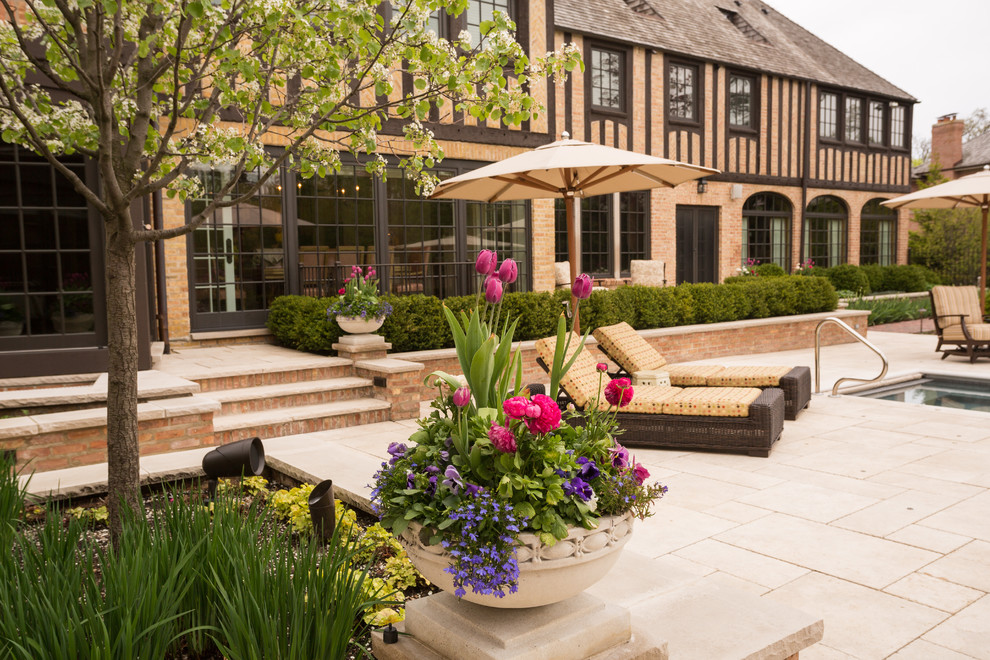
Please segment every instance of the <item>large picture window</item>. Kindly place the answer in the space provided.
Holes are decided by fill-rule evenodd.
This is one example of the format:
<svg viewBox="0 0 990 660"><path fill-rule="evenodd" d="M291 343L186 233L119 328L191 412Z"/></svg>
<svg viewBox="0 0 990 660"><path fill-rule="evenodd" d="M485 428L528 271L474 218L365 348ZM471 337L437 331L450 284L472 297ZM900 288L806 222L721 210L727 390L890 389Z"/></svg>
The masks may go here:
<svg viewBox="0 0 990 660"><path fill-rule="evenodd" d="M875 264L883 266L894 264L896 260L896 234L897 214L896 210L881 205L882 199L878 198L869 201L862 209L861 218L860 247L860 264Z"/></svg>
<svg viewBox="0 0 990 660"><path fill-rule="evenodd" d="M625 192L619 195L620 216L620 248L619 252L620 270L620 276L625 277L630 275L630 260L644 260L649 258L650 191Z"/></svg>
<svg viewBox="0 0 990 660"><path fill-rule="evenodd" d="M601 195L580 200L578 209L581 223L581 270L598 278L629 277L631 259L650 259L649 241L650 195L648 190L607 195ZM555 203L555 262L569 261L567 238L565 204L559 198Z"/></svg>
<svg viewBox="0 0 990 660"><path fill-rule="evenodd" d="M773 193L758 193L748 198L742 208L742 264L746 265L750 260L760 263L775 263L789 272L791 267L790 258L791 251L790 232L792 216L792 206L785 196Z"/></svg>
<svg viewBox="0 0 990 660"><path fill-rule="evenodd" d="M697 66L675 63L671 63L668 70L668 115L669 119L698 122L698 101L697 97L698 83L698 70Z"/></svg>
<svg viewBox="0 0 990 660"><path fill-rule="evenodd" d="M755 82L753 78L748 76L730 75L729 79L728 102L728 111L729 123L731 127L748 129L753 128L754 110L754 96Z"/></svg>
<svg viewBox="0 0 990 660"><path fill-rule="evenodd" d="M805 212L803 258L812 260L816 267L831 267L845 262L846 258L848 212L844 203L836 197L827 195L814 198L808 205Z"/></svg>
<svg viewBox="0 0 990 660"><path fill-rule="evenodd" d="M596 48L591 48L590 82L591 103L593 107L616 111L624 111L623 104L624 75L622 61L623 57L621 53L614 51Z"/></svg>

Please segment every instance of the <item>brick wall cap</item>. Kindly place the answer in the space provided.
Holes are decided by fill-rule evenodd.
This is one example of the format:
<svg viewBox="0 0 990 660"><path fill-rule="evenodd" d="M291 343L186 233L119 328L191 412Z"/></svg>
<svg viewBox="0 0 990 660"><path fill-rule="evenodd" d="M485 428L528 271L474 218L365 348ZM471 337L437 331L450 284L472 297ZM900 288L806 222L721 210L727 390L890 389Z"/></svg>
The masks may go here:
<svg viewBox="0 0 990 660"><path fill-rule="evenodd" d="M0 439L14 438L34 435L38 433L38 424L32 417L16 417L12 418L0 419Z"/></svg>
<svg viewBox="0 0 990 660"><path fill-rule="evenodd" d="M164 417L210 413L219 413L221 409L221 403L206 396L188 396L176 398L156 400L145 405L161 408Z"/></svg>
<svg viewBox="0 0 990 660"><path fill-rule="evenodd" d="M386 374L394 374L408 372L421 371L426 367L423 363L389 357L391 358L386 358L371 360L364 360L355 362L353 366L357 369Z"/></svg>
<svg viewBox="0 0 990 660"><path fill-rule="evenodd" d="M835 311L810 314L774 317L759 319L750 319L721 323L702 324L651 329L638 331L644 338L674 335L697 334L703 334L721 331L778 325L789 325L804 322L813 322L822 320L829 317L835 317L841 320L846 320L869 316L871 310L833 310Z"/></svg>

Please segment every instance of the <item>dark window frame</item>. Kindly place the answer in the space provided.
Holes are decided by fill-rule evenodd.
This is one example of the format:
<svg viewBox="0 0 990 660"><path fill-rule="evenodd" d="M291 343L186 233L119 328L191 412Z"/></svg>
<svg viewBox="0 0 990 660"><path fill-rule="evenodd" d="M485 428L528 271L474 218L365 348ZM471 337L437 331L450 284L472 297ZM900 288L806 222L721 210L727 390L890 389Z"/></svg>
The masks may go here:
<svg viewBox="0 0 990 660"><path fill-rule="evenodd" d="M665 62L664 76L664 115L667 122L671 124L699 127L703 126L703 115L702 106L704 99L700 92L704 89L704 68L702 64L685 60L668 58ZM671 72L675 67L691 69L694 73L694 83L692 104L694 109L694 114L693 118L674 117L671 112L671 86L670 82Z"/></svg>
<svg viewBox="0 0 990 660"><path fill-rule="evenodd" d="M793 205L785 195L768 191L762 191L749 196L745 201L742 208L743 232L742 240L743 252L740 265L748 265L746 260L755 258L752 254L754 245L764 246L771 257L765 263L771 262L775 244L770 237L766 242L754 243L750 240L751 232L767 232L768 236L772 237L772 218L786 218L783 250L785 263L777 264L789 273L791 268ZM777 208L747 208L748 205L754 205L761 196L764 202L773 202L778 207L781 202L786 205L787 209ZM766 228L755 228L749 225L749 221L756 219L766 219L771 221Z"/></svg>
<svg viewBox="0 0 990 660"><path fill-rule="evenodd" d="M607 229L595 233L606 235L606 249L596 251L594 255L607 255L607 270L590 270L587 264L588 244L582 238L581 245L582 268L595 278L613 278L618 264L619 277L629 277L630 273L628 263L630 259L651 259L651 220L652 196L649 190L618 193L619 198L616 202L614 192L578 200L579 206L589 199L608 198L602 201L607 210L595 212L606 214ZM559 262L569 260L567 238L565 208L562 200L555 201L554 248L554 261ZM631 210L628 203L633 196L642 196L644 202L642 209ZM642 242L642 250L635 250L623 249L623 245L627 246L632 235ZM643 226L633 231L629 229L629 222L639 216ZM616 222L619 227L619 246L614 243ZM578 212L583 226L584 220L584 209L579 207Z"/></svg>
<svg viewBox="0 0 990 660"><path fill-rule="evenodd" d="M876 151L890 150L900 152L907 152L911 149L908 129L911 123L912 113L912 104L900 100L873 96L858 90L848 90L832 88L821 88L817 91L819 95L818 116L818 141L830 145L844 145L861 149ZM822 124L820 99L824 93L836 96L836 138L824 137L821 132ZM858 99L860 103L859 116L860 140L847 138L846 128L847 99ZM882 105L882 115L881 124L882 140L878 142L873 141L870 134L870 107L875 103ZM900 130L902 145L893 144L892 136L894 128L892 120L894 108L901 108L903 115Z"/></svg>
<svg viewBox="0 0 990 660"><path fill-rule="evenodd" d="M737 133L754 133L758 132L760 110L760 97L759 86L761 79L758 74L735 71L730 71L727 77L725 97L725 105L726 123L730 131ZM733 78L744 79L750 81L749 104L750 119L748 124L732 124L731 93L732 82Z"/></svg>
<svg viewBox="0 0 990 660"><path fill-rule="evenodd" d="M529 49L528 3L518 0L506 0L509 17L516 25L516 41L523 46L524 51L528 53ZM439 37L454 41L462 30L468 30L468 14L470 7L457 16L448 15L444 9L439 10L439 15L437 19L440 30ZM472 46L476 47L479 43L473 41ZM492 4L491 0L485 0L488 4ZM478 0L469 0L469 4L473 2Z"/></svg>
<svg viewBox="0 0 990 660"><path fill-rule="evenodd" d="M867 108L866 114L867 118L866 128L866 141L867 145L874 148L888 146L887 124L888 120L888 103L884 101L876 99L868 99L866 104ZM874 140L874 116L873 111L874 107L878 108L880 112L878 129L879 133L878 139Z"/></svg>
<svg viewBox="0 0 990 660"><path fill-rule="evenodd" d="M631 80L630 76L631 66L629 50L618 45L601 42L589 41L586 45L589 57L585 75L586 105L590 112L597 115L604 115L616 117L626 117L630 115L631 101ZM620 68L619 75L619 107L615 108L593 104L594 63L594 51L618 55Z"/></svg>
<svg viewBox="0 0 990 660"><path fill-rule="evenodd" d="M840 129L843 125L841 113L841 109L843 102L841 93L831 90L824 90L820 89L818 93L817 114L818 139L822 142L835 143L839 143L842 141L840 137ZM835 134L830 136L823 134L823 127L827 124L824 120L825 109L823 103L825 96L831 96L834 101L832 108L834 116L830 123Z"/></svg>
<svg viewBox="0 0 990 660"><path fill-rule="evenodd" d="M883 266L896 264L898 239L897 232L899 218L896 210L879 205L885 198L875 198L868 201L861 210L860 223L860 265L875 264ZM880 243L879 239L881 223L887 223L891 225L890 233L889 258L888 262L882 262L880 258ZM864 261L865 246L875 247L868 254L869 261Z"/></svg>
<svg viewBox="0 0 990 660"><path fill-rule="evenodd" d="M843 95L842 114L842 141L848 144L861 145L866 145L865 135L866 131L864 118L865 110L867 103L864 97L851 94ZM851 100L857 101L859 105L859 109L856 114L858 115L858 126L859 138L850 138L848 134L848 105Z"/></svg>
<svg viewBox="0 0 990 660"><path fill-rule="evenodd" d="M803 241L801 247L801 259L802 263L810 259L815 262L815 266L822 267L848 263L849 239L849 206L845 201L834 195L819 195L809 201L804 210L802 224ZM822 264L810 255L812 245L830 245L829 241L812 243L811 236L812 232L820 233L823 229L810 226L814 221L842 220L841 249L841 254L834 256L829 253L830 260L835 263ZM811 210L813 205L830 203L836 201L845 212Z"/></svg>

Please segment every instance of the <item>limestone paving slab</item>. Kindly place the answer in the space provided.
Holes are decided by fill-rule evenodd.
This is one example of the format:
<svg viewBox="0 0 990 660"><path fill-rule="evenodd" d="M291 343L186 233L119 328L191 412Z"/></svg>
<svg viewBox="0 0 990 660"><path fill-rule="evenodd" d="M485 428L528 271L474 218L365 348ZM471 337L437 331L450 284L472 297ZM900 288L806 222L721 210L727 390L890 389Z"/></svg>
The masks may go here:
<svg viewBox="0 0 990 660"><path fill-rule="evenodd" d="M626 547L649 557L656 557L689 545L736 526L733 522L724 519L665 503L661 499L661 505L657 507L655 515L649 519L649 524L639 525Z"/></svg>
<svg viewBox="0 0 990 660"><path fill-rule="evenodd" d="M971 498L947 507L925 518L921 524L940 530L986 541L990 541L990 491L986 491Z"/></svg>
<svg viewBox="0 0 990 660"><path fill-rule="evenodd" d="M938 645L923 639L919 639L912 642L889 657L890 660L972 660L973 656L959 653L943 646ZM803 654L801 659L804 660Z"/></svg>
<svg viewBox="0 0 990 660"><path fill-rule="evenodd" d="M677 556L702 564L770 589L777 588L807 573L808 569L770 557L711 539L704 540L675 552Z"/></svg>
<svg viewBox="0 0 990 660"><path fill-rule="evenodd" d="M772 514L773 512L767 509L733 501L724 503L717 506L708 508L703 512L738 523L746 523Z"/></svg>
<svg viewBox="0 0 990 660"><path fill-rule="evenodd" d="M923 639L982 660L990 660L990 596L985 596L924 635Z"/></svg>
<svg viewBox="0 0 990 660"><path fill-rule="evenodd" d="M926 491L910 490L877 503L834 521L835 526L877 536L886 537L900 529L934 514L958 502L956 497Z"/></svg>
<svg viewBox="0 0 990 660"><path fill-rule="evenodd" d="M971 538L937 530L921 525L909 525L899 530L886 536L887 539L944 554L948 553L970 542Z"/></svg>
<svg viewBox="0 0 990 660"><path fill-rule="evenodd" d="M744 524L715 536L717 540L876 589L880 589L939 558L937 553L783 514L774 514L750 523Z"/></svg>
<svg viewBox="0 0 990 660"><path fill-rule="evenodd" d="M884 658L923 634L948 617L947 613L834 577L812 572L771 592L763 598L804 609L814 616L822 617L826 622L822 644L857 658Z"/></svg>
<svg viewBox="0 0 990 660"><path fill-rule="evenodd" d="M884 591L893 595L941 610L952 613L956 612L987 594L981 591L962 586L948 581L919 573L913 573L888 586Z"/></svg>
<svg viewBox="0 0 990 660"><path fill-rule="evenodd" d="M877 503L877 499L802 483L786 482L737 499L743 503L820 522L829 522Z"/></svg>
<svg viewBox="0 0 990 660"><path fill-rule="evenodd" d="M922 573L986 592L990 592L990 543L975 540L924 567Z"/></svg>
<svg viewBox="0 0 990 660"><path fill-rule="evenodd" d="M990 488L990 455L984 452L967 449L951 449L913 462L897 468L902 472L986 488Z"/></svg>
<svg viewBox="0 0 990 660"><path fill-rule="evenodd" d="M860 479L875 475L941 452L943 448L908 442L893 446L879 447L869 452L864 452L861 441L844 443L788 462L788 464L850 477Z"/></svg>
<svg viewBox="0 0 990 660"><path fill-rule="evenodd" d="M663 500L665 504L670 504L700 511L741 498L755 492L753 488L738 485L728 482L687 473L680 473L669 477L663 478L663 482L669 489Z"/></svg>

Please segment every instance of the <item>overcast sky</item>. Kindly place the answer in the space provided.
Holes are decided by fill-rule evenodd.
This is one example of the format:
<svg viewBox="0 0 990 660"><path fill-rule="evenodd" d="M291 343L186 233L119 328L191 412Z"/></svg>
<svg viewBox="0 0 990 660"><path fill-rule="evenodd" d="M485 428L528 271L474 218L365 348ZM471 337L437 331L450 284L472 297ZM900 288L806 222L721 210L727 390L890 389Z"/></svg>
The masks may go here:
<svg viewBox="0 0 990 660"><path fill-rule="evenodd" d="M938 116L954 112L963 119L980 107L990 108L990 0L831 0L827 2L808 0L763 0L790 19L919 100L914 107L913 134L917 137L930 137L932 125Z"/></svg>

